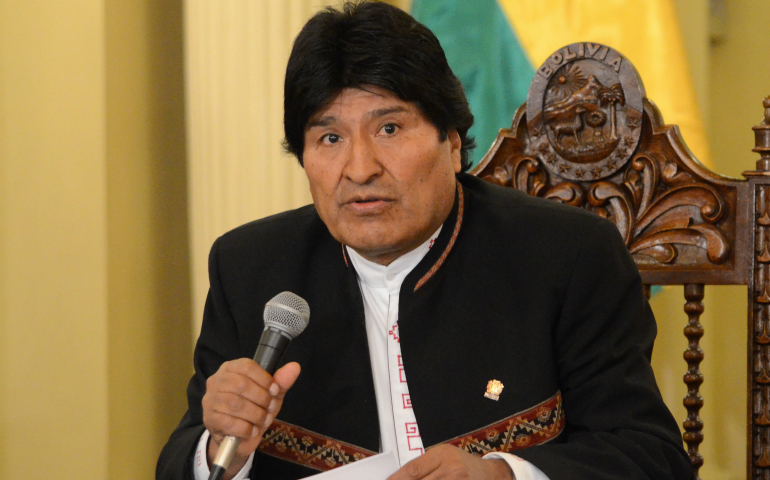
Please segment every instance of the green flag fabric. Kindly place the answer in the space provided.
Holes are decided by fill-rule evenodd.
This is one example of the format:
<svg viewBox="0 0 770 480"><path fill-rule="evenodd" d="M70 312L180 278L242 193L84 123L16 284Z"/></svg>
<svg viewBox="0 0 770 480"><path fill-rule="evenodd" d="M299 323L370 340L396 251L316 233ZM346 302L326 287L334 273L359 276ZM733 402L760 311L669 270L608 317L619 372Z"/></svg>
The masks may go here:
<svg viewBox="0 0 770 480"><path fill-rule="evenodd" d="M470 157L474 165L478 163L492 144L500 128L509 126L516 109L525 101L530 83L534 75L534 69L516 37L507 18L496 0L414 0L412 4L412 15L435 33L447 55L448 63L463 85L475 118L470 134L475 137L478 147Z"/></svg>

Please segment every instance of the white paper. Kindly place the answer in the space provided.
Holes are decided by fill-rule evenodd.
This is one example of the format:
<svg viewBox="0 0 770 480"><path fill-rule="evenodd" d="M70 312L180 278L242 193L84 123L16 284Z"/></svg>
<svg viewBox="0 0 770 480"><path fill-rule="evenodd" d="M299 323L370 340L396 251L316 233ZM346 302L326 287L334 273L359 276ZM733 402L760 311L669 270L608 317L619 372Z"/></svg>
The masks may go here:
<svg viewBox="0 0 770 480"><path fill-rule="evenodd" d="M363 479L372 480L385 480L400 468L400 467L393 451L388 452L369 457L332 470L308 477L314 480L359 480Z"/></svg>

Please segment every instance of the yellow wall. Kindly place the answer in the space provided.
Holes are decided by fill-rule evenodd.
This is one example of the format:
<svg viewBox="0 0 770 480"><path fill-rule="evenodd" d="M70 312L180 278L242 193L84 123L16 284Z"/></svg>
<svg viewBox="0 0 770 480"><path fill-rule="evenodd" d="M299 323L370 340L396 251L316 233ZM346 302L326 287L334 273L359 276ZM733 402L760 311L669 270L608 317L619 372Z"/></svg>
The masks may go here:
<svg viewBox="0 0 770 480"><path fill-rule="evenodd" d="M108 371L109 439L108 463L110 480L152 478L158 453L186 407L185 388L191 372L190 292L187 228L182 25L182 0L105 0L106 99L107 191L109 367Z"/></svg>
<svg viewBox="0 0 770 480"><path fill-rule="evenodd" d="M0 407L0 478L26 478L30 466L40 470L38 478L55 477L62 471L80 472L83 458L92 459L92 470L84 478L106 478L108 429L107 388L108 359L106 202L104 50L103 7L98 0L74 0L70 2L0 2L0 198L0 353ZM41 462L41 455L49 456L48 466Z"/></svg>
<svg viewBox="0 0 770 480"><path fill-rule="evenodd" d="M311 203L306 176L296 160L283 151L283 81L287 62L294 38L309 18L325 4L338 3L321 0L235 0L224 2L205 0L185 0L185 52L188 149L187 154L193 299L192 323L196 338L201 324L203 307L208 289L208 252L217 237L241 224L260 218Z"/></svg>
<svg viewBox="0 0 770 480"><path fill-rule="evenodd" d="M189 294L186 226L181 26L181 1L49 0L39 1L7 0L0 2L0 386L0 479L75 477L85 479L152 478L157 452L183 411L184 384L190 370Z"/></svg>

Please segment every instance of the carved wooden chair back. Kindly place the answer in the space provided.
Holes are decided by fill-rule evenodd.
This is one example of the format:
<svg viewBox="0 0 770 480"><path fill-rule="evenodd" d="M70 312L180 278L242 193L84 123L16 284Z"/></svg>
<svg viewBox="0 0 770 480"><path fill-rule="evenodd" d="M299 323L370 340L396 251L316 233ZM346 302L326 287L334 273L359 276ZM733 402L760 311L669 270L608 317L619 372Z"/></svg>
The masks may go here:
<svg viewBox="0 0 770 480"><path fill-rule="evenodd" d="M683 378L689 390L683 402L689 414L683 423L683 435L696 475L704 460L698 450L703 438L703 423L699 415L704 400L698 390L703 380L699 367L704 354L698 343L704 332L699 320L703 307L704 285L747 285L749 294L748 391L748 478L770 480L770 96L764 100L764 121L754 128L756 140L755 152L761 153L755 170L744 172L744 179L732 179L714 173L697 161L685 145L676 126L665 125L657 107L646 97L642 82L632 64L612 48L600 44L578 43L561 48L545 61L535 74L525 103L516 112L510 129L503 129L479 165L471 173L491 182L592 211L615 222L640 271L648 298L651 285L683 285L688 322L684 332L690 344L683 354L689 368Z"/></svg>

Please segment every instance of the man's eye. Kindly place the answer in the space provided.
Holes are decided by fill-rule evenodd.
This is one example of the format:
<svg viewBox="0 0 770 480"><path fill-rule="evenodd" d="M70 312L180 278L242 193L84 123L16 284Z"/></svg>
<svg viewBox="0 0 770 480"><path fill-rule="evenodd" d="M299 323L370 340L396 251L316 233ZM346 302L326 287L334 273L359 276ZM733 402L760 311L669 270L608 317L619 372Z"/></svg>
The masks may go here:
<svg viewBox="0 0 770 480"><path fill-rule="evenodd" d="M387 135L392 135L396 133L398 127L394 124L387 124L382 127L382 131Z"/></svg>
<svg viewBox="0 0 770 480"><path fill-rule="evenodd" d="M340 136L336 134L327 134L322 137L322 142L327 143L334 144L341 140Z"/></svg>

